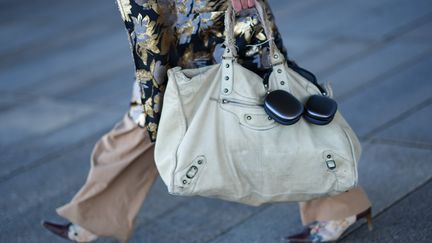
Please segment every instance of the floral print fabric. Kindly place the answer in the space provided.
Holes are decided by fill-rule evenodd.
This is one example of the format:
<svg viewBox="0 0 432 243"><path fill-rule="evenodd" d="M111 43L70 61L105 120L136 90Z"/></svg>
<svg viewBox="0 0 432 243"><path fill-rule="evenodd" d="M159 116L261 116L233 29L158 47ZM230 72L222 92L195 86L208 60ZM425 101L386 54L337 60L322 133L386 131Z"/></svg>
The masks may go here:
<svg viewBox="0 0 432 243"><path fill-rule="evenodd" d="M164 89L167 83L167 69L177 66L185 68L195 68L220 62L223 51L224 33L224 14L230 0L116 0L129 37L130 45L135 66L135 82L129 116L141 127L146 128L152 141L156 140L158 125L160 119ZM268 47L267 40L255 9L242 11L237 17L234 30L238 51L238 62L260 75L264 74L269 68ZM286 51L273 20L273 16L266 2L264 5L270 17L270 22L275 34L274 38L277 46L286 57Z"/></svg>
<svg viewBox="0 0 432 243"><path fill-rule="evenodd" d="M335 241L340 238L340 237L348 228L350 226L356 222L356 215L339 220L320 221L316 221L308 225L310 229L309 235L305 241L312 242L328 242Z"/></svg>

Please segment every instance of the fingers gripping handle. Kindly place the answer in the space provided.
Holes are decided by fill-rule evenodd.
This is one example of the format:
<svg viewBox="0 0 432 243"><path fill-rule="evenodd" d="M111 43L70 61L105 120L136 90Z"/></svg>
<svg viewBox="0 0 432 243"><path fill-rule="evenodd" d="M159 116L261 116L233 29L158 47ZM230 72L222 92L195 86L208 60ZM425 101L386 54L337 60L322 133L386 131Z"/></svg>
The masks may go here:
<svg viewBox="0 0 432 243"><path fill-rule="evenodd" d="M284 61L283 57L274 42L273 33L272 29L270 28L269 19L266 11L262 3L262 0L256 0L255 8L256 8L260 21L269 42L270 51L272 64L275 65L280 63ZM225 45L227 49L224 54L224 58L232 58L237 56L237 50L235 46L234 28L235 18L235 12L233 8L232 4L228 4L228 7L226 11L225 18Z"/></svg>

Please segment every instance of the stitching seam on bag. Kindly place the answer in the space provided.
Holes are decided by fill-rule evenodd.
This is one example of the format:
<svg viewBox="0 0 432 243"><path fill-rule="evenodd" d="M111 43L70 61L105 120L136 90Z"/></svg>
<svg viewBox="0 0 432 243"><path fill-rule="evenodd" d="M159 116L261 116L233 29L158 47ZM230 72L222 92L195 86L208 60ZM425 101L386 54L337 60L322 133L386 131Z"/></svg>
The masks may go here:
<svg viewBox="0 0 432 243"><path fill-rule="evenodd" d="M180 136L177 145L174 156L175 156L175 164L172 172L171 173L171 191L174 192L175 188L175 173L177 169L178 165L178 158L177 156L180 145L182 141L182 139L186 133L186 123L184 119L180 119L181 124L179 128L177 129L182 129L182 136ZM176 100L177 107L179 114L180 117L184 118L185 116L180 100ZM172 80L170 80L175 82L171 85L175 85L174 88L175 86L176 97L180 97L180 93L176 82L176 78L175 74L171 76L175 78Z"/></svg>
<svg viewBox="0 0 432 243"><path fill-rule="evenodd" d="M358 183L358 176L356 168L356 164L357 159L355 158L354 149L355 149L352 141L346 127L344 126L343 125L342 130L343 130L348 141L350 145L351 151L352 163L352 174L353 174L355 178L354 183L356 186Z"/></svg>

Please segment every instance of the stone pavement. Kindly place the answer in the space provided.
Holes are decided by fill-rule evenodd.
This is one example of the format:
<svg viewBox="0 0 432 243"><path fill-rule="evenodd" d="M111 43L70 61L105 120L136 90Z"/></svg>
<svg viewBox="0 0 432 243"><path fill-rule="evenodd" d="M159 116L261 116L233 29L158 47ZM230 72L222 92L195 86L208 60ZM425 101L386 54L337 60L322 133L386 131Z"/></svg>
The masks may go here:
<svg viewBox="0 0 432 243"><path fill-rule="evenodd" d="M55 214L54 209L68 201L85 181L89 167L89 157L93 144L119 120L127 109L133 78L133 67L127 36L114 1L65 1L43 0L26 2L9 0L1 0L0 11L0 167L0 242L64 242L41 229L40 219L63 220ZM432 131L430 127L432 114L432 0L300 0L282 1L270 0L291 58L318 75L321 80L332 80L341 111L361 138L364 148L363 157L359 164L360 183L368 194L373 204L374 230L369 232L363 221L356 223L340 242L432 242ZM253 207L206 198L183 198L169 195L160 179L156 183L139 216L137 230L131 242L279 242L280 237L301 229L297 203L283 203ZM101 239L96 242L115 242L109 239Z"/></svg>

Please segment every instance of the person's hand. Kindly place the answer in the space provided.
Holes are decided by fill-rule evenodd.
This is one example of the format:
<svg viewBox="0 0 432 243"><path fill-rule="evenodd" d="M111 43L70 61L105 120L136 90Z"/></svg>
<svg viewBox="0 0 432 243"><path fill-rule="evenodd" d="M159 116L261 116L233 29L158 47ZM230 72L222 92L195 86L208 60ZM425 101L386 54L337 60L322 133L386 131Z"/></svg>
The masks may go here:
<svg viewBox="0 0 432 243"><path fill-rule="evenodd" d="M241 11L243 9L251 8L255 6L255 0L231 0L234 10L237 12Z"/></svg>

